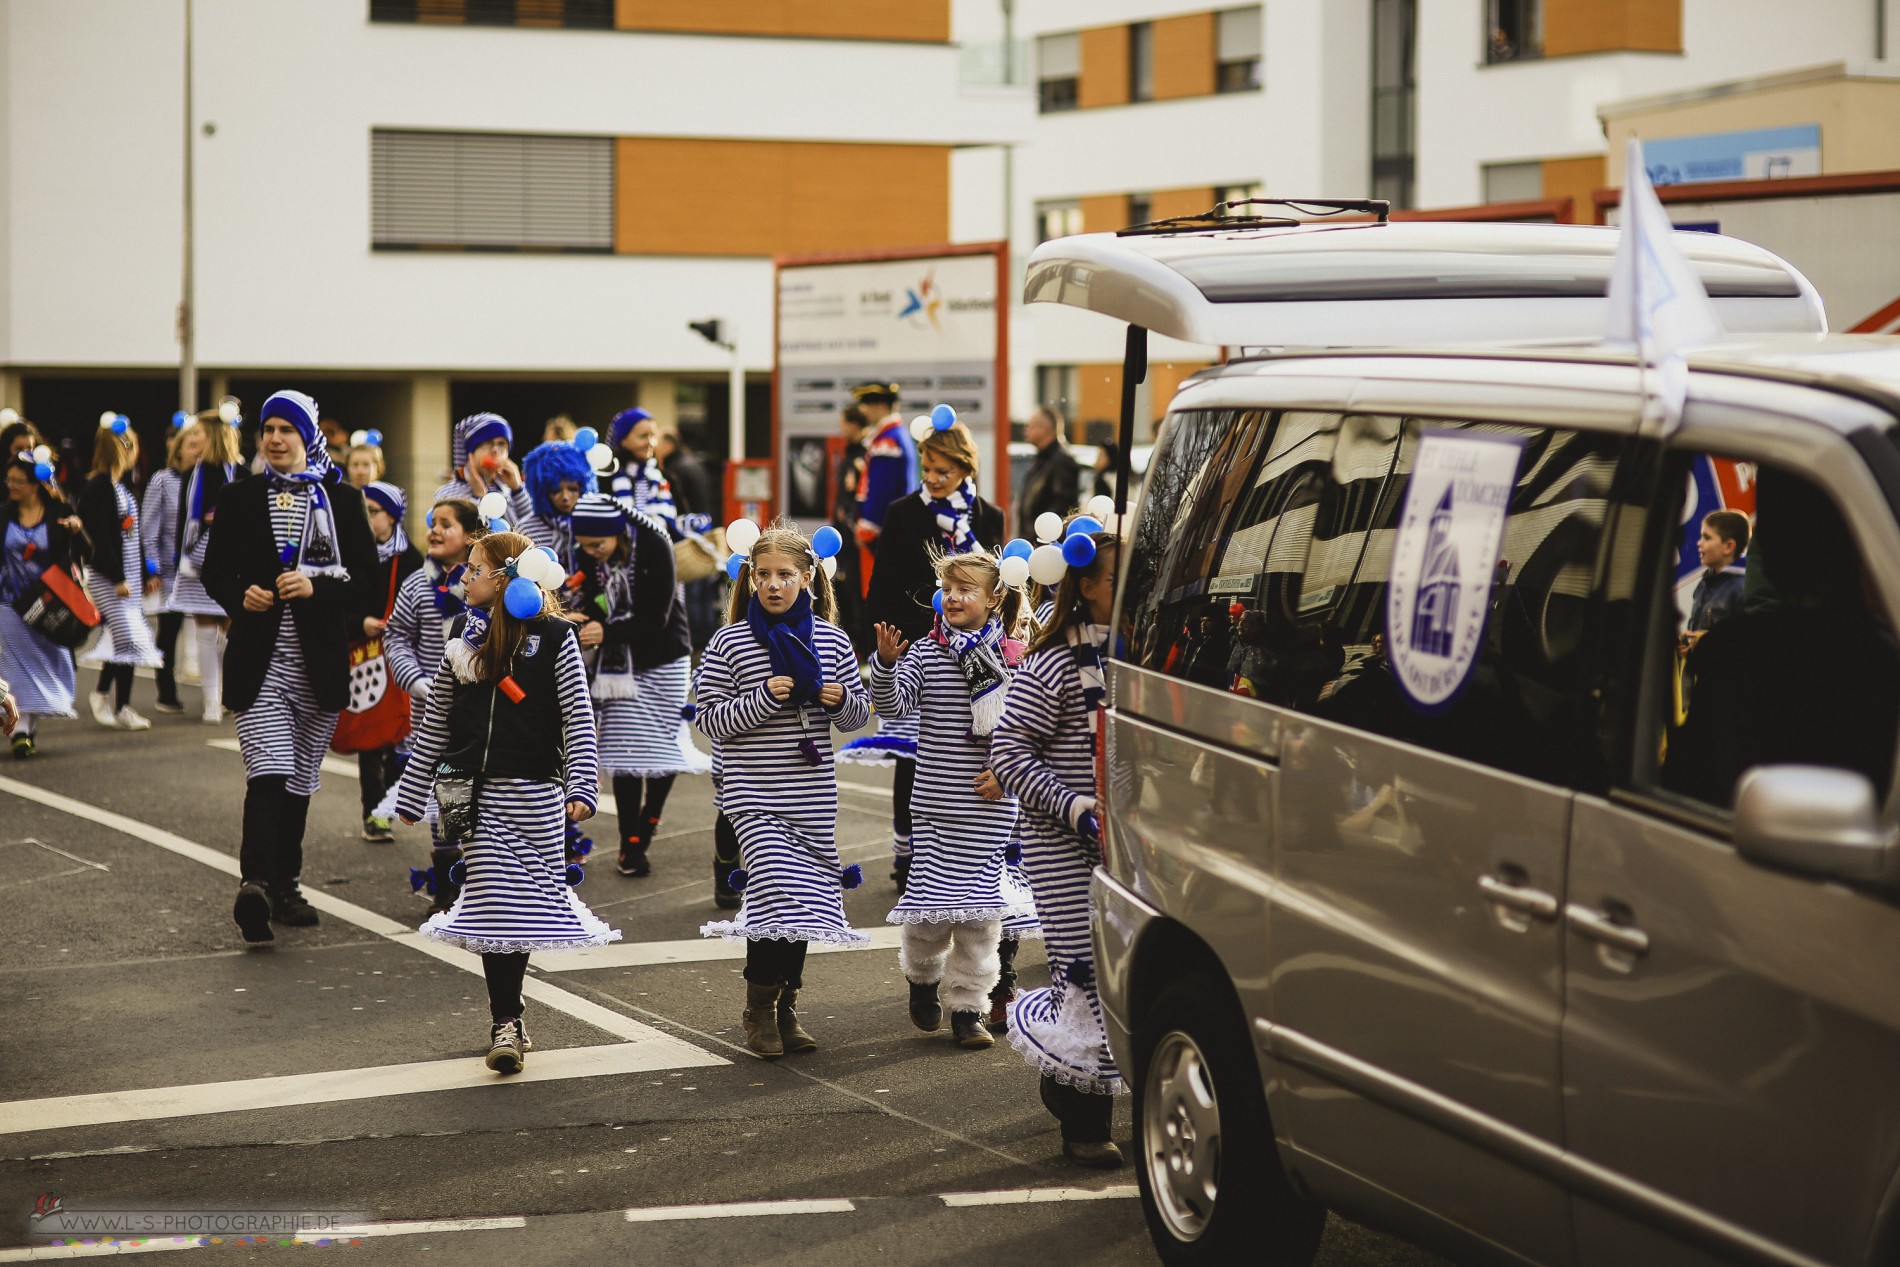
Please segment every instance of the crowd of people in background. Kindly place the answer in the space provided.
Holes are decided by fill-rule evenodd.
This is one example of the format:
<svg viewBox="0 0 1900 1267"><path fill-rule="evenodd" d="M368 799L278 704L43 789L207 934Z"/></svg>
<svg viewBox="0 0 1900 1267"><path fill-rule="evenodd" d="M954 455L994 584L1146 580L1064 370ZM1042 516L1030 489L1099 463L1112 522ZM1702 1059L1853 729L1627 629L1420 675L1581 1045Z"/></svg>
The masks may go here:
<svg viewBox="0 0 1900 1267"><path fill-rule="evenodd" d="M518 1071L531 1048L521 997L529 955L619 939L574 893L588 850L580 829L612 788L618 829L613 871L636 880L653 872L652 847L676 779L711 773L715 791L712 899L725 912L701 932L746 943L745 1042L766 1059L817 1046L797 1013L809 943L863 944L845 917L842 892L863 879L836 851L838 761L892 765L891 869L910 1022L977 1050L1005 1031L1037 1071L1069 1156L1086 1166L1120 1165L1108 1125L1121 1080L1107 1051L1090 961L1087 884L1099 847L1092 765L1117 537L1077 507L1092 491L1052 407L1037 409L1026 430L1038 453L1013 508L1018 541L1009 540L1006 510L979 493L982 460L971 432L945 407L906 422L898 383L868 382L853 390L830 522L809 537L787 523L721 525L706 467L645 409L625 408L597 428L555 417L530 447L499 414L477 412L454 425L448 477L424 499L390 481L380 433L348 430L297 390L269 396L248 430L236 401L173 420L163 457L143 480L138 434L122 414L102 417L83 480L17 415L0 429L8 460L0 600L0 656L14 756L34 758L45 717L76 718L77 657L100 663L87 706L96 725L128 732L152 727L132 702L141 668L156 677L156 712L182 714L180 636L191 628L205 724L233 715L246 774L233 919L247 944L321 921L302 889L305 824L329 752L357 757L364 842L394 844L397 822L427 827L430 846L410 882L431 901L422 933L481 954L491 997L490 1069ZM1052 986L1018 993L1014 959L1024 937L1045 940ZM834 733L870 732L834 748Z"/></svg>

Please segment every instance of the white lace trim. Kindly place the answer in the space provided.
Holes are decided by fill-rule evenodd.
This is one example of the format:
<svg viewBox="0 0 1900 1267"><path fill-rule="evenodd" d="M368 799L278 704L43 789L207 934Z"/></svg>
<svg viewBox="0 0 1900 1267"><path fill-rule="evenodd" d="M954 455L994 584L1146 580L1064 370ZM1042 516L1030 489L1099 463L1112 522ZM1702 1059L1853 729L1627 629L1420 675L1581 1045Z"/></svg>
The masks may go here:
<svg viewBox="0 0 1900 1267"><path fill-rule="evenodd" d="M960 908L905 911L894 909L887 916L887 924L903 924L972 923L1009 920L1022 917L1030 913L1019 907L997 907L985 908Z"/></svg>
<svg viewBox="0 0 1900 1267"><path fill-rule="evenodd" d="M494 939L448 932L426 923L418 928L422 934L434 940L461 947L474 953L531 953L545 951L549 952L602 946L622 939L622 931L614 929L577 938L534 940L500 938Z"/></svg>
<svg viewBox="0 0 1900 1267"><path fill-rule="evenodd" d="M1050 1054L1029 1043L1016 1020L1013 1004L1010 1009L1010 1021L1008 1037L1012 1045L1031 1067L1059 1082L1092 1094L1121 1095L1129 1093L1126 1083L1119 1075L1107 1077L1083 1072L1052 1058Z"/></svg>
<svg viewBox="0 0 1900 1267"><path fill-rule="evenodd" d="M734 921L713 921L700 926L701 936L718 937L732 941L769 940L797 940L858 947L870 945L871 937L853 928L827 929L779 925L747 926Z"/></svg>

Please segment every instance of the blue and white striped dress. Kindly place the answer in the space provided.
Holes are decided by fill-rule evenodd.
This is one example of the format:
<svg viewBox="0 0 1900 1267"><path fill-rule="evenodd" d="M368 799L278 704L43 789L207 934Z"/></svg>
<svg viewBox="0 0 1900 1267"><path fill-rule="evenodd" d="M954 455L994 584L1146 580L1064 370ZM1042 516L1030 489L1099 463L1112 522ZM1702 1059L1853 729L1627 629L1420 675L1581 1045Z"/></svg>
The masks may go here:
<svg viewBox="0 0 1900 1267"><path fill-rule="evenodd" d="M1004 788L1020 798L1023 810L1024 869L1032 888L1053 981L1050 987L1022 992L1010 1007L1009 1036L1026 1060L1041 1073L1090 1093L1121 1094L1126 1088L1107 1046L1092 957L1089 891L1098 846L1068 826L1079 801L1095 799L1094 744L1080 676L1070 647L1059 645L1029 654L1015 673L990 750L990 767Z"/></svg>
<svg viewBox="0 0 1900 1267"><path fill-rule="evenodd" d="M476 796L477 820L473 838L464 844L465 881L454 905L419 926L423 935L479 953L517 953L599 946L621 939L622 934L594 915L566 882L565 807L568 801L597 805L595 733L584 667L575 637L566 633L556 643L556 676L563 733L547 740L563 748L563 775L559 781L506 778L482 779ZM397 809L406 818L421 819L425 804L432 802L435 770L449 739L448 715L455 691L462 688L449 664L441 663L436 671L429 703L411 759L397 787Z"/></svg>
<svg viewBox="0 0 1900 1267"><path fill-rule="evenodd" d="M151 476L140 505L140 536L144 558L158 562L160 583L159 592L148 601L149 610L155 613L169 610L177 572L177 530L182 482L178 472L165 466Z"/></svg>
<svg viewBox="0 0 1900 1267"><path fill-rule="evenodd" d="M746 877L741 908L732 920L703 924L701 934L735 940L776 938L861 946L870 938L850 926L843 910L841 861L835 843L838 798L830 729L855 730L866 724L870 713L848 637L836 625L814 618L812 642L826 682L844 686L844 699L833 713L814 703L799 707L781 705L764 686L772 671L769 657L744 620L720 629L708 643L695 680L698 728L713 741L715 802L738 834ZM806 740L817 757L815 765L800 748Z"/></svg>
<svg viewBox="0 0 1900 1267"><path fill-rule="evenodd" d="M872 695L880 716L917 717L920 727L916 780L912 796L912 861L904 893L887 918L890 923L965 923L1018 918L1034 910L1030 894L1011 874L1004 854L1015 833L1019 805L1013 795L989 802L973 791L972 781L988 767L988 738L974 735L968 688L951 649L929 636L917 639L894 667L873 656Z"/></svg>
<svg viewBox="0 0 1900 1267"><path fill-rule="evenodd" d="M422 567L401 581L384 633L385 656L396 688L408 694L419 680L433 679L441 664L449 626L466 608L460 597L451 593L439 607L437 589L446 574L437 561L426 556ZM427 710L412 699L410 708L412 734L420 731Z"/></svg>
<svg viewBox="0 0 1900 1267"><path fill-rule="evenodd" d="M12 689L21 715L73 718L76 681L74 658L70 650L51 642L33 631L12 605L43 573L49 544L46 518L29 530L15 521L6 522L3 549L0 553L0 674Z"/></svg>
<svg viewBox="0 0 1900 1267"><path fill-rule="evenodd" d="M93 650L93 656L106 663L156 667L164 663L144 616L141 594L144 570L136 500L124 484L113 482L116 512L121 522L121 549L123 572L129 595L120 597L115 582L95 569L88 572L86 591L101 614L104 634Z"/></svg>
<svg viewBox="0 0 1900 1267"><path fill-rule="evenodd" d="M512 530L526 532L522 526L534 516L532 499L524 483L521 487L510 490L496 483L490 491L500 491L506 496L508 503L507 519ZM431 506L446 499L463 499L479 504L481 498L464 479L457 478L447 482L437 488L431 499Z"/></svg>
<svg viewBox="0 0 1900 1267"><path fill-rule="evenodd" d="M659 778L682 774L707 774L713 769L713 760L693 744L685 718L691 682L690 654L629 674L605 675L630 685L631 695L625 694L626 686L595 691L602 777ZM624 586L623 593L632 593L635 582L636 561L631 553L608 577L610 586ZM657 520L650 520L656 531L664 531ZM610 653L602 648L602 660Z"/></svg>
<svg viewBox="0 0 1900 1267"><path fill-rule="evenodd" d="M187 522L183 527L180 561L168 598L170 609L194 615L227 619L228 615L203 587L201 573L210 538L210 525ZM183 486L175 513L182 517L190 512L184 503L190 492L193 474L199 474L201 490L204 464L200 464L182 476ZM242 466L231 464L224 467L225 487L242 473ZM215 499L200 492L201 500L211 504L200 507L208 515L215 511Z"/></svg>
<svg viewBox="0 0 1900 1267"><path fill-rule="evenodd" d="M610 494L631 511L642 513L659 524L670 540L679 541L683 535L678 524L678 512L669 482L656 461L650 458L643 463L636 463L629 457L610 482Z"/></svg>
<svg viewBox="0 0 1900 1267"><path fill-rule="evenodd" d="M311 797L320 787L321 762L326 755L340 714L322 709L314 697L293 615L282 600L271 605L278 627L274 650L253 706L237 712L236 729L248 779L271 776L286 776L288 792ZM280 554L290 545L303 542L312 508L313 485L299 480L288 489L274 492L267 498L274 540ZM332 558L337 543L330 544Z"/></svg>

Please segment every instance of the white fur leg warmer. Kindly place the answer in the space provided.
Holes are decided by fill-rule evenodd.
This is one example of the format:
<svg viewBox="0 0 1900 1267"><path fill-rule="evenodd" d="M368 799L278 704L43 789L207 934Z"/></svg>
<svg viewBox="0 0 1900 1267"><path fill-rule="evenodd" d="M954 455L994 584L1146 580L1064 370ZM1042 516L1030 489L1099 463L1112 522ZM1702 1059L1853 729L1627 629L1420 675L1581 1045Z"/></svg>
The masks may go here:
<svg viewBox="0 0 1900 1267"><path fill-rule="evenodd" d="M989 1006L989 993L996 985L1000 975L999 944L1001 925L999 920L944 925L952 931L940 998L950 1012L986 1012Z"/></svg>
<svg viewBox="0 0 1900 1267"><path fill-rule="evenodd" d="M900 925L899 967L907 980L919 983L937 982L943 978L946 959L952 949L952 935L957 926L946 923L908 923Z"/></svg>

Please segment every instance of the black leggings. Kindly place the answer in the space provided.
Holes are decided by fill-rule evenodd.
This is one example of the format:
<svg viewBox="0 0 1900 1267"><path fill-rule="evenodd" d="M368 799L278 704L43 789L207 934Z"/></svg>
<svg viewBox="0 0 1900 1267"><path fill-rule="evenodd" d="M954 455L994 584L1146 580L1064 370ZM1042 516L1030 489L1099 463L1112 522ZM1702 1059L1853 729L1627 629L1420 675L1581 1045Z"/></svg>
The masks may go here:
<svg viewBox="0 0 1900 1267"><path fill-rule="evenodd" d="M113 706L116 710L129 706L134 676L134 666L129 664L115 664L109 663L102 666L99 677L97 693L104 694L110 692L114 694Z"/></svg>
<svg viewBox="0 0 1900 1267"><path fill-rule="evenodd" d="M916 773L916 759L899 756L895 761L895 771L893 789L893 812L892 816L894 836L902 839L901 852L908 854L912 828L911 802Z"/></svg>
<svg viewBox="0 0 1900 1267"><path fill-rule="evenodd" d="M808 943L802 940L774 939L752 939L747 942L746 962L742 977L749 983L770 986L781 986L795 990L802 988L802 974Z"/></svg>
<svg viewBox="0 0 1900 1267"><path fill-rule="evenodd" d="M159 614L157 624L157 643L163 658L162 664L156 672L158 698L161 703L170 704L178 703L175 673L175 655L177 641L185 619L185 613L168 611Z"/></svg>
<svg viewBox="0 0 1900 1267"><path fill-rule="evenodd" d="M520 1018L523 1012L522 989L529 958L528 952L495 953L486 952L481 954L484 975L487 985L492 1019L495 1023Z"/></svg>
<svg viewBox="0 0 1900 1267"><path fill-rule="evenodd" d="M358 752L360 799L364 816L368 817L385 796L390 785L400 777L400 768L394 746L388 748Z"/></svg>

